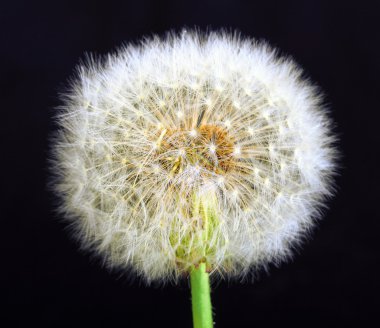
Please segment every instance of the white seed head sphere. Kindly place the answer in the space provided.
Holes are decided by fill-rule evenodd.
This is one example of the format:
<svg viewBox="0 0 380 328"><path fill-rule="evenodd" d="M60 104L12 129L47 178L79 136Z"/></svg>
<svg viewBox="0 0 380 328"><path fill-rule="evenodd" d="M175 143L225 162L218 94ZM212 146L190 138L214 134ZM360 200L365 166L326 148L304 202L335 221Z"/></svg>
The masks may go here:
<svg viewBox="0 0 380 328"><path fill-rule="evenodd" d="M132 269L148 281L176 281L192 267L204 261L210 273L230 277L243 275L271 262L288 257L319 215L324 199L331 194L335 160L334 139L317 90L302 78L302 71L292 60L280 57L265 43L240 38L237 34L184 32L179 35L168 35L165 39L152 38L137 46L128 46L100 61L90 60L81 67L58 117L60 129L54 145L55 187L62 199L61 207L83 247L101 255L109 268Z"/></svg>

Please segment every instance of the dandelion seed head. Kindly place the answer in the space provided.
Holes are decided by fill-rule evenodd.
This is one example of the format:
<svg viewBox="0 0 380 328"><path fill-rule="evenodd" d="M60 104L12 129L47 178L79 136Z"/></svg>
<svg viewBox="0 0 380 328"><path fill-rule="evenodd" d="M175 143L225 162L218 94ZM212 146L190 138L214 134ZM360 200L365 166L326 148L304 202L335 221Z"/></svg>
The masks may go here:
<svg viewBox="0 0 380 328"><path fill-rule="evenodd" d="M62 199L62 210L68 218L83 247L103 256L105 262L110 268L132 269L147 280L176 281L201 262L205 262L212 275L239 277L270 262L285 259L314 223L327 196L331 195L335 161L334 138L317 90L302 78L302 70L290 59L280 58L268 44L223 33L200 34L195 32L188 32L179 36L171 35L163 39L155 37L137 46L130 45L109 56L106 62L93 60L81 67L58 119L61 129L55 141L54 155L55 187Z"/></svg>

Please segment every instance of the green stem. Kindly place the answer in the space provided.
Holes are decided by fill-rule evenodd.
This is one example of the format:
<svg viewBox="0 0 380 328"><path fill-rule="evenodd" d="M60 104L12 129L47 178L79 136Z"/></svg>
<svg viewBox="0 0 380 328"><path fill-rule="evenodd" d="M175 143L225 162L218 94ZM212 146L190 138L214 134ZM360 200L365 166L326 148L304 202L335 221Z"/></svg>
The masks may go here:
<svg viewBox="0 0 380 328"><path fill-rule="evenodd" d="M210 293L209 275L206 271L206 264L201 262L197 268L193 268L190 274L192 301L193 320L194 328L213 328L212 311Z"/></svg>

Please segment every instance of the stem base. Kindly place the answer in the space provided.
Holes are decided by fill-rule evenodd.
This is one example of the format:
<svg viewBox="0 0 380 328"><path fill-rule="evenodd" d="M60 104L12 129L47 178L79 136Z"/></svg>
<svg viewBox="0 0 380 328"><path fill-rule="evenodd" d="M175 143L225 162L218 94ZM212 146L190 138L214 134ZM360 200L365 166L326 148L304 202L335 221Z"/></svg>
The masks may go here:
<svg viewBox="0 0 380 328"><path fill-rule="evenodd" d="M193 322L194 328L212 328L213 326L211 301L210 292L209 274L206 271L206 264L201 262L197 268L193 268L190 275L192 302Z"/></svg>

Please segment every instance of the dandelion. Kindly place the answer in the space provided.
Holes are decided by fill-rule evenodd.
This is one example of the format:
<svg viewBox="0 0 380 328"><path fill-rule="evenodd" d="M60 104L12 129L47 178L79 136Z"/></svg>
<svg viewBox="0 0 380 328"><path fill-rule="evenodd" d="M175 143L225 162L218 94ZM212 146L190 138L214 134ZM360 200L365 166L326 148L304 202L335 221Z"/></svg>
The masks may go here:
<svg viewBox="0 0 380 328"><path fill-rule="evenodd" d="M194 301L194 322L196 327L212 326L211 314L204 314L210 306L209 301L198 294L200 289L208 288L208 275L216 277L241 277L270 263L288 258L319 216L324 199L331 194L335 155L330 125L317 90L302 78L302 71L292 60L279 57L268 44L223 33L183 33L179 35L170 35L163 39L156 37L146 40L138 46L128 46L102 60L90 60L78 69L78 75L65 99L63 108L58 117L60 130L55 141L54 166L56 174L55 187L62 200L61 210L68 219L82 247L102 256L107 267L134 271L147 281L176 281L190 274Z"/></svg>

